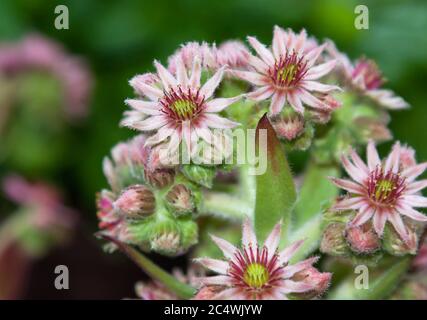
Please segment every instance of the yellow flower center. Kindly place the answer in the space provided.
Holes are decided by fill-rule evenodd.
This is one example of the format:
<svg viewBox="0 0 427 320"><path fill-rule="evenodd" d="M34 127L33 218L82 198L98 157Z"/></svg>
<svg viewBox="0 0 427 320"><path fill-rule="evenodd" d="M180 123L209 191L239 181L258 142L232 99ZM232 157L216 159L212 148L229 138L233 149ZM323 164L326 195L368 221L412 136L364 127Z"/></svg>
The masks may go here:
<svg viewBox="0 0 427 320"><path fill-rule="evenodd" d="M375 199L378 201L384 200L388 198L393 190L396 188L395 183L396 182L389 180L383 179L378 181L375 187Z"/></svg>
<svg viewBox="0 0 427 320"><path fill-rule="evenodd" d="M243 277L244 280L247 285L253 288L260 288L262 287L268 282L269 278L269 273L266 267L263 265L259 263L251 263L253 264L249 264L244 272Z"/></svg>

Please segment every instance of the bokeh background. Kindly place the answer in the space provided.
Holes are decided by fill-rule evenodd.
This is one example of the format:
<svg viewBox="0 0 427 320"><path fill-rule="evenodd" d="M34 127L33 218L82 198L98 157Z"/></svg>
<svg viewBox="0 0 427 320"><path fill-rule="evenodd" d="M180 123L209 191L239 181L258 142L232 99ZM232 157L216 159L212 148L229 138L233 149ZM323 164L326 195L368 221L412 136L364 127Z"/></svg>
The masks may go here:
<svg viewBox="0 0 427 320"><path fill-rule="evenodd" d="M15 161L0 161L0 178L9 172L18 170L27 177L51 182L63 191L67 204L79 212L80 222L73 238L67 245L55 249L32 265L23 298L92 299L133 297L133 283L143 278L143 274L130 262L119 254L108 255L102 252L100 242L92 235L97 229L94 193L107 185L101 170L102 159L117 142L133 135L130 130L117 127L125 108L123 100L133 95L128 80L136 74L152 70L152 59L164 61L183 43L190 41L222 42L227 39L245 39L246 35L255 35L265 43L270 43L274 24L298 30L303 28L320 39L329 38L335 41L338 47L354 58L363 55L375 59L388 80L387 86L405 98L413 107L409 110L392 113L391 128L396 138L415 147L419 161L427 161L426 127L427 119L427 93L425 81L427 77L427 1L372 0L363 2L350 0L245 0L211 1L189 0L172 1L158 0L111 1L97 0L75 1L25 0L1 0L0 5L0 42L20 40L29 32L37 32L62 44L68 52L84 57L93 74L94 84L89 104L88 118L69 124L65 134L57 137L48 147L61 149L51 160L54 170L34 170L30 162L32 157L21 157L19 168ZM59 264L68 265L70 272L70 290L57 291L54 287L54 267ZM363 3L369 7L369 30L356 30L354 26L354 7ZM61 3L69 8L69 30L55 30L54 25L54 8ZM0 206L0 220L8 216L11 205L2 196ZM157 261L166 266L171 263L155 256ZM0 141L1 146L8 141Z"/></svg>

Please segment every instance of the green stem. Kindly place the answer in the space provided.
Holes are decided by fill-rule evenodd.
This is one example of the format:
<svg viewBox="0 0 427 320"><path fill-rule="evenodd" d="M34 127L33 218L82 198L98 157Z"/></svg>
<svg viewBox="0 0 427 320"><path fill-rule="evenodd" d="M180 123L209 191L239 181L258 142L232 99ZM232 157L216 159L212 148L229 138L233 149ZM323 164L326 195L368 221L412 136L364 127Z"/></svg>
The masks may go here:
<svg viewBox="0 0 427 320"><path fill-rule="evenodd" d="M100 234L100 238L101 237L108 241L112 242L119 247L120 250L124 253L133 261L152 278L160 282L168 289L182 299L189 299L193 297L196 291L196 289L190 286L179 281L174 277L159 267L141 253L132 247L106 235Z"/></svg>
<svg viewBox="0 0 427 320"><path fill-rule="evenodd" d="M204 195L203 210L201 211L207 214L211 214L223 218L228 219L241 220L245 215L250 216L252 215L252 207L245 201L235 196L230 195L225 193L213 192L206 192Z"/></svg>

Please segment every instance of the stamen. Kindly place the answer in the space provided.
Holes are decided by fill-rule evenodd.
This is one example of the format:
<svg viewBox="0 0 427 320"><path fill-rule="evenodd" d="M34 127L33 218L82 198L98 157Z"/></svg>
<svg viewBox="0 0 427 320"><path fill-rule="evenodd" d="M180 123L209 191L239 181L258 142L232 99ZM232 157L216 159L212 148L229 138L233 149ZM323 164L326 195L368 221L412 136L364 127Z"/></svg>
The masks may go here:
<svg viewBox="0 0 427 320"><path fill-rule="evenodd" d="M280 56L279 60L275 63L274 67L270 71L270 76L275 85L283 88L287 88L292 87L297 85L300 80L304 77L307 72L307 62L304 62L304 57L298 57L297 53L293 52L292 54L287 53L283 56Z"/></svg>
<svg viewBox="0 0 427 320"><path fill-rule="evenodd" d="M184 91L179 85L177 89L172 89L168 92L164 92L164 97L160 101L163 107L161 111L165 114L171 118L175 120L182 121L195 119L202 109L204 102L204 98L200 96L199 90L193 92L189 87L188 91Z"/></svg>
<svg viewBox="0 0 427 320"><path fill-rule="evenodd" d="M379 165L376 169L371 172L368 181L368 194L371 200L378 204L390 206L394 205L397 200L400 196L404 190L406 186L405 179L401 178L399 174L396 174L390 171L385 174L383 170Z"/></svg>

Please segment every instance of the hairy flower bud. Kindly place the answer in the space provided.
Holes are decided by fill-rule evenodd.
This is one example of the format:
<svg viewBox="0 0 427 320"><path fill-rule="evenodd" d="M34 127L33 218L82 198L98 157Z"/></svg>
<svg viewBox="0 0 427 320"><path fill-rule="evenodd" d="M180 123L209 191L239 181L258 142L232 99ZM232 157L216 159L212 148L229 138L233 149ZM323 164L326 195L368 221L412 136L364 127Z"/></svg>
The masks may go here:
<svg viewBox="0 0 427 320"><path fill-rule="evenodd" d="M208 188L211 188L213 183L213 179L215 178L216 172L215 168L191 164L189 165L183 165L181 169L183 174L190 180L198 184Z"/></svg>
<svg viewBox="0 0 427 320"><path fill-rule="evenodd" d="M273 128L274 128L278 137L287 141L291 141L295 139L303 133L304 129L304 119L301 115L294 111L289 108L285 108L286 111L281 113L280 115L271 118Z"/></svg>
<svg viewBox="0 0 427 320"><path fill-rule="evenodd" d="M408 241L406 242L402 239L392 226L386 225L384 232L383 239L383 246L386 251L392 255L399 256L410 254L415 255L417 251L418 247L418 237L417 233L413 230L412 226L407 225L408 237Z"/></svg>
<svg viewBox="0 0 427 320"><path fill-rule="evenodd" d="M349 244L351 249L357 253L362 253L364 254L371 253L377 250L381 245L379 237L376 234L371 225L368 223L361 226L346 228L345 235L346 239Z"/></svg>
<svg viewBox="0 0 427 320"><path fill-rule="evenodd" d="M121 211L126 218L136 219L149 216L154 213L155 205L155 200L153 192L145 186L141 185L133 185L124 190L122 193L114 203L114 207Z"/></svg>
<svg viewBox="0 0 427 320"><path fill-rule="evenodd" d="M163 188L170 185L174 180L175 171L171 169L158 169L153 171L146 170L144 171L144 175L145 181L146 181L152 186L159 189Z"/></svg>
<svg viewBox="0 0 427 320"><path fill-rule="evenodd" d="M336 256L344 255L348 253L348 247L344 237L345 229L345 224L336 222L337 223L332 223L328 225L324 232L320 247L321 252Z"/></svg>
<svg viewBox="0 0 427 320"><path fill-rule="evenodd" d="M298 282L302 282L312 286L313 288L312 290L302 293L297 293L294 295L305 299L309 299L317 297L321 295L326 291L329 286L332 275L331 273L322 273L312 266L296 273L291 279L292 280Z"/></svg>
<svg viewBox="0 0 427 320"><path fill-rule="evenodd" d="M164 255L173 256L179 255L185 253L189 247L197 243L198 233L197 224L191 220L185 220L175 219L177 220L166 219L166 220L154 222L149 229L145 230L149 233L149 242L151 250Z"/></svg>
<svg viewBox="0 0 427 320"><path fill-rule="evenodd" d="M195 208L192 192L189 188L182 184L177 185L173 186L166 196L166 200L169 208L173 211L175 215L179 216L184 214L193 212Z"/></svg>

